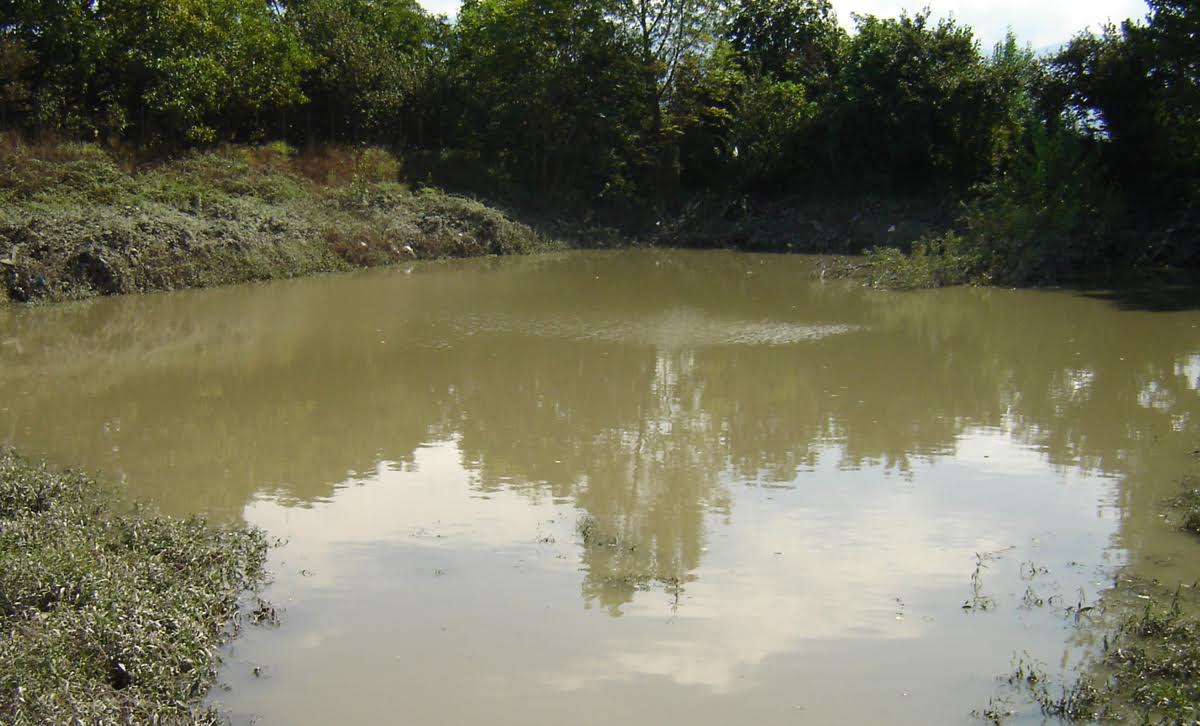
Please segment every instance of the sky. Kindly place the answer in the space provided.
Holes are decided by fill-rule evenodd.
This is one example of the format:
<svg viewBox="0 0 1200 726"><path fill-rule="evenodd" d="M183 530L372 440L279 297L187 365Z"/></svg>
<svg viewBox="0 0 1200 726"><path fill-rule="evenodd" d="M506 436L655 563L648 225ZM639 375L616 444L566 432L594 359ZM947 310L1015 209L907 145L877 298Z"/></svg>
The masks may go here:
<svg viewBox="0 0 1200 726"><path fill-rule="evenodd" d="M951 15L958 21L974 28L985 49L1002 39L1010 26L1015 31L1020 41L1040 50L1056 47L1068 40L1077 32L1087 27L1097 30L1107 21L1119 22L1127 18L1144 18L1148 10L1145 0L911 0L907 2L894 0L832 0L840 22L848 26L852 25L851 13L869 13L884 17L896 16L902 9L918 9L927 5L935 17ZM418 0L430 12L454 15L460 4L460 0Z"/></svg>

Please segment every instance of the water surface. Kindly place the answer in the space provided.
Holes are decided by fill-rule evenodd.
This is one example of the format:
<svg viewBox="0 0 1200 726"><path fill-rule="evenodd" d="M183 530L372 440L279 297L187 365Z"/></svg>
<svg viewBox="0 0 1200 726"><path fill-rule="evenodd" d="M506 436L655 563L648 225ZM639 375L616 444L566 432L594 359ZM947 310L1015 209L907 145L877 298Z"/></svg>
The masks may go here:
<svg viewBox="0 0 1200 726"><path fill-rule="evenodd" d="M1157 312L1079 293L966 289L888 294L818 277L814 258L718 253L632 251L445 263L270 284L0 311L0 440L62 464L85 467L171 513L246 519L287 543L272 552L276 581L265 593L283 612L282 628L252 629L230 650L215 699L240 722L389 724L730 723L962 723L990 698L1017 656L1068 669L1087 645L1067 608L1095 598L1117 565L1168 578L1196 571L1196 547L1161 525L1161 501L1192 466L1200 419L1200 312Z"/></svg>

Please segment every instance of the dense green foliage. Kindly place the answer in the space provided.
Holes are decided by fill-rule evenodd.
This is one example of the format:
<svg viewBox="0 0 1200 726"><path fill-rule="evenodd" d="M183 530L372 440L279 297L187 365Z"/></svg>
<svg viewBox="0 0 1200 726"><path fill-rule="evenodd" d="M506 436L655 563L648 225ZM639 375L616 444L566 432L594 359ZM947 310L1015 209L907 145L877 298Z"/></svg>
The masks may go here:
<svg viewBox="0 0 1200 726"><path fill-rule="evenodd" d="M1075 274L1200 262L1200 8L1189 0L1152 0L1147 18L1079 35L1055 53L1040 58L1012 37L988 53L969 27L922 12L891 18L855 15L853 31L842 28L825 0L466 0L456 21L430 16L412 0L139 0L60 2L3 0L0 4L0 119L9 126L174 152L189 146L282 139L294 145L364 142L388 147L408 157L453 160L459 169L439 180L480 192L568 205L635 227L658 222L700 199L932 197L966 202L955 231L982 267L977 272L1002 281L1044 282Z"/></svg>
<svg viewBox="0 0 1200 726"><path fill-rule="evenodd" d="M217 648L230 636L242 592L261 583L267 544L261 532L240 527L214 527L200 519L174 520L139 511L122 513L94 482L78 474L52 471L0 451L0 719L9 724L122 723L220 723L219 716L198 704L216 678Z"/></svg>

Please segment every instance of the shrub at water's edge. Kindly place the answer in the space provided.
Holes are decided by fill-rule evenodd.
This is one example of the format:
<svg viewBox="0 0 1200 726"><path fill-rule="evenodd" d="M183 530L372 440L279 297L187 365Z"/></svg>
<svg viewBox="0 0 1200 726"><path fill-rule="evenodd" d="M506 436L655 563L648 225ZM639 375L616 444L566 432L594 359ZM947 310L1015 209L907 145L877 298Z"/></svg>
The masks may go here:
<svg viewBox="0 0 1200 726"><path fill-rule="evenodd" d="M88 477L32 464L10 452L0 451L0 721L12 724L81 723L219 723L219 716L200 702L215 679L219 647L236 629L240 594L261 584L267 543L261 531L239 527L215 527L200 519L174 520L142 511L124 512Z"/></svg>
<svg viewBox="0 0 1200 726"><path fill-rule="evenodd" d="M956 226L960 229L916 244L907 255L896 249L876 249L868 258L872 285L905 288L990 283L1025 285L1050 283L1080 276L1102 279L1111 277L1114 271L1143 261L1135 259L1135 247L1125 239L1135 233L1122 225L1120 207L1111 190L1104 187L1105 173L1093 147L1077 133L1061 129L1050 131L1036 128L1028 133L1009 170L975 189L973 197L964 206Z"/></svg>
<svg viewBox="0 0 1200 726"><path fill-rule="evenodd" d="M332 147L301 156L279 143L256 147L225 147L141 168L91 144L27 144L8 136L0 141L0 296L19 302L216 285L388 264L407 259L519 253L550 245L532 229L479 202L431 189L412 191L396 181L401 163L384 150Z"/></svg>
<svg viewBox="0 0 1200 726"><path fill-rule="evenodd" d="M868 251L866 269L871 286L897 289L929 288L969 284L983 284L990 281L985 269L983 252L955 233L949 233L943 236L931 238L914 243L911 252L906 254L893 247L878 247Z"/></svg>

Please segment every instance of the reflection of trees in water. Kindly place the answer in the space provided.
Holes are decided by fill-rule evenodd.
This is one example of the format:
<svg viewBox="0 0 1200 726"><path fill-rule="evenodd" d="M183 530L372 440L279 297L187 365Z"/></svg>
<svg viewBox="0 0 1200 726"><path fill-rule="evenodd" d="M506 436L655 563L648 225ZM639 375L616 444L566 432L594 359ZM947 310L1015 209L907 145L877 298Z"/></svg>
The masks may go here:
<svg viewBox="0 0 1200 726"><path fill-rule="evenodd" d="M910 474L915 459L953 451L958 438L974 427L992 427L1040 450L1052 464L1128 477L1121 494L1127 520L1153 517L1166 442L1198 439L1195 315L1122 312L1097 301L1051 293L965 290L892 295L843 286L796 283L805 272L783 259L756 266L752 257L656 255L626 268L619 257L585 257L471 273L469 266L408 278L333 278L265 290L253 288L48 310L0 324L0 340L18 341L0 348L0 436L66 461L122 473L135 493L152 494L172 510L234 512L263 491L301 503L329 496L348 476L367 476L383 461L410 462L420 444L454 437L480 491L503 488L574 501L600 534L621 546L584 546L585 596L613 611L649 582L685 583L700 562L707 512L731 513L730 480L786 485L830 455L847 468L878 466ZM849 332L783 345L728 345L710 337L737 326L845 322ZM630 340L612 340L615 319L640 322ZM163 495L162 481L183 489Z"/></svg>
<svg viewBox="0 0 1200 726"><path fill-rule="evenodd" d="M575 355L576 366L560 366L563 355L543 355L536 345L516 355L531 357L521 370L536 370L535 385L517 387L520 394L494 410L493 384L479 381L461 391L460 410L468 413L461 425L461 445L466 459L479 462L479 487L492 490L506 482L519 489L545 489L557 497L570 497L586 515L580 526L585 572L584 595L614 612L653 581L679 587L699 564L707 511L729 512L730 495L718 479L729 458L723 447L714 444L712 418L698 394L705 382L695 376L692 353L665 354L646 349L597 350ZM505 430L491 424L498 419L518 422L515 428ZM550 469L544 476L529 476L539 464Z"/></svg>
<svg viewBox="0 0 1200 726"><path fill-rule="evenodd" d="M995 415L980 422L997 426L1017 440L1040 451L1054 467L1071 467L1120 478L1121 544L1133 552L1146 554L1147 539L1160 537L1162 499L1176 491L1180 471L1189 463L1180 456L1200 443L1200 382L1198 318L1194 313L1118 312L1114 307L1088 298L1048 292L1017 292L993 290L950 290L943 294L921 293L894 297L894 304L881 305L877 313L882 325L915 334L920 345L978 365L980 398L993 400Z"/></svg>

